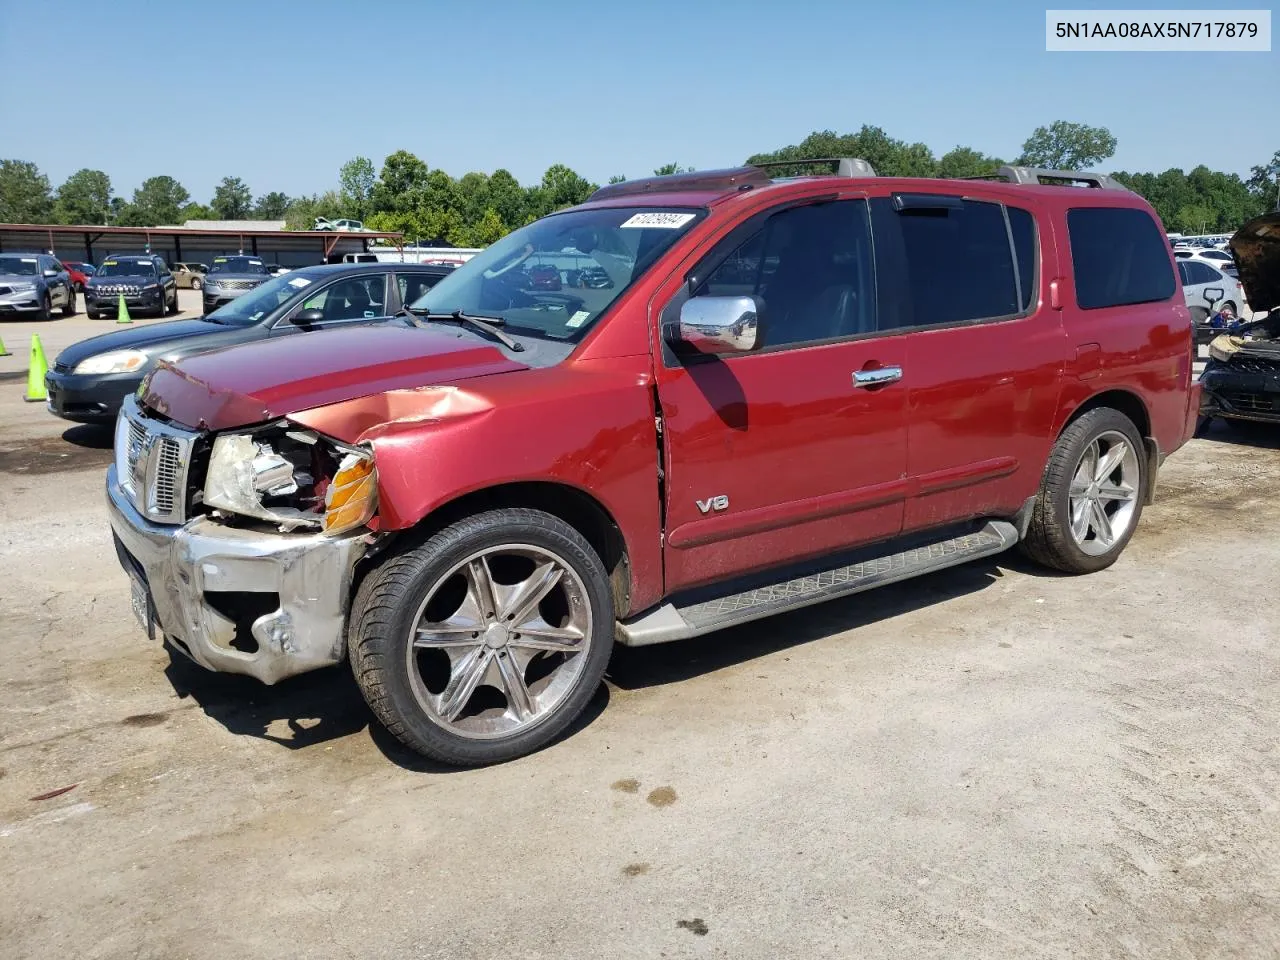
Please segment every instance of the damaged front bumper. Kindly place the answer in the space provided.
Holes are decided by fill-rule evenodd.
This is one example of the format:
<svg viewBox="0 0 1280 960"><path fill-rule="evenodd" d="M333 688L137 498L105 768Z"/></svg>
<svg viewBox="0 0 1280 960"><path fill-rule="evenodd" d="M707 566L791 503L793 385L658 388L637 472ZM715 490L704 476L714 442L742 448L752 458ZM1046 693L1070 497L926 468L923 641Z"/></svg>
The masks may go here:
<svg viewBox="0 0 1280 960"><path fill-rule="evenodd" d="M1280 345L1270 341L1247 341L1229 336L1222 336L1214 340L1209 358L1200 379L1203 391L1201 415L1265 422L1280 422Z"/></svg>
<svg viewBox="0 0 1280 960"><path fill-rule="evenodd" d="M228 526L200 516L180 526L157 525L143 517L120 487L114 465L107 476L109 518L120 563L135 581L135 605L149 626L157 625L169 644L208 670L249 675L267 684L341 661L345 655L345 629L354 569L368 546L365 533L332 538L321 534L278 534Z"/></svg>

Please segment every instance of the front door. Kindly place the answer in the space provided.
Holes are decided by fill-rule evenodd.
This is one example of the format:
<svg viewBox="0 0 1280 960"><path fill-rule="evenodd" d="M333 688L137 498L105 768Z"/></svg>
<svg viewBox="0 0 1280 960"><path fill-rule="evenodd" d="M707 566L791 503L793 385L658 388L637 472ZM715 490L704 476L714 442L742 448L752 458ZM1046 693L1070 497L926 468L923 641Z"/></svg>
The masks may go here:
<svg viewBox="0 0 1280 960"><path fill-rule="evenodd" d="M694 268L695 295L757 295L763 302L764 347L758 352L717 358L678 358L664 348L657 386L665 454L665 568L668 593L897 535L902 525L906 451L905 425L906 387L896 376L905 361L905 337L876 337L876 289L866 200L828 198L757 215L731 232ZM671 278L654 301L662 311L676 311L689 292L683 275Z"/></svg>

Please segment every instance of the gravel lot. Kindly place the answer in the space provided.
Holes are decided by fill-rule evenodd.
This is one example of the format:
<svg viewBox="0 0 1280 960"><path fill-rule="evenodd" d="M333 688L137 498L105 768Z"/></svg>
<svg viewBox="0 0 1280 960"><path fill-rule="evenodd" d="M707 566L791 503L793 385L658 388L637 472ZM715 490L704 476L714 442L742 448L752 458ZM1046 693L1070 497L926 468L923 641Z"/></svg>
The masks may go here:
<svg viewBox="0 0 1280 960"><path fill-rule="evenodd" d="M65 425L21 399L28 324L0 324L10 356L0 366L0 857L7 893L0 905L4 957L748 958L1273 957L1280 955L1280 684L1275 575L1280 557L1280 429L1216 427L1166 464L1158 498L1119 564L1087 579L1046 575L1010 555L679 645L620 653L580 730L545 752L498 768L456 773L433 768L400 749L370 718L347 672L337 668L270 688L174 663L135 626L106 525L102 486L110 431ZM40 327L48 351L112 325L80 318Z"/></svg>

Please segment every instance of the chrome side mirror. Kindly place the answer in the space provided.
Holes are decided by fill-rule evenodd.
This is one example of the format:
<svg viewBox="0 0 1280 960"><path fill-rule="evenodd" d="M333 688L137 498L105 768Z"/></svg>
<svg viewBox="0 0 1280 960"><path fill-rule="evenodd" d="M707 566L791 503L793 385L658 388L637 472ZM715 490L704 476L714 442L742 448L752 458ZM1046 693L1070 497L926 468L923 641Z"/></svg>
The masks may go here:
<svg viewBox="0 0 1280 960"><path fill-rule="evenodd" d="M678 322L667 325L664 331L664 340L675 349L710 355L744 353L758 349L764 343L760 301L753 296L703 296L690 298L681 307Z"/></svg>

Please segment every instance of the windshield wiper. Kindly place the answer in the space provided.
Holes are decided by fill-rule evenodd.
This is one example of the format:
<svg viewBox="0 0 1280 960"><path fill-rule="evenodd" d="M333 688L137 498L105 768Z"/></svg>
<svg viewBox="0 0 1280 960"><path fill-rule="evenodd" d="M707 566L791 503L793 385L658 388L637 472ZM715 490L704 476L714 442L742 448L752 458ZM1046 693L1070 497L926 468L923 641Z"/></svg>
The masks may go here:
<svg viewBox="0 0 1280 960"><path fill-rule="evenodd" d="M502 317L484 317L468 314L459 308L451 313L417 312L406 306L401 311L412 317L432 321L453 321L469 324L494 337L514 352L522 352L526 349L522 344L501 331L498 326L505 322Z"/></svg>

